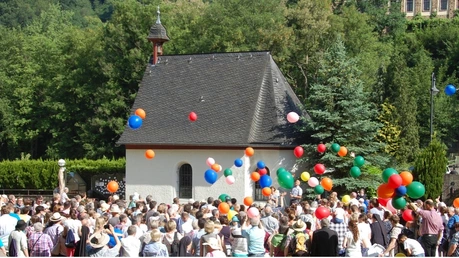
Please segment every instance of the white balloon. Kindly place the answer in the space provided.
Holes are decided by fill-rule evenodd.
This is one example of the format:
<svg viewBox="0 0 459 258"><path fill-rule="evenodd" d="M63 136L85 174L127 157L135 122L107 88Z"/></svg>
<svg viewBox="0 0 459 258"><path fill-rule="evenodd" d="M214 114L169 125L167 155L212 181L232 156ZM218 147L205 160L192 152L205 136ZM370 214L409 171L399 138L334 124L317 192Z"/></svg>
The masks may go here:
<svg viewBox="0 0 459 258"><path fill-rule="evenodd" d="M288 122L292 123L296 123L299 119L299 115L298 114L294 112L291 112L287 114L287 118Z"/></svg>
<svg viewBox="0 0 459 258"><path fill-rule="evenodd" d="M230 175L231 176L227 176L226 179L226 183L230 185L234 184L235 180L234 176Z"/></svg>
<svg viewBox="0 0 459 258"><path fill-rule="evenodd" d="M215 160L213 158L209 157L210 158L207 158L206 163L210 168L214 163L215 165Z"/></svg>
<svg viewBox="0 0 459 258"><path fill-rule="evenodd" d="M310 187L314 187L318 185L319 183L318 179L315 177L311 177L310 179L309 177L308 184Z"/></svg>

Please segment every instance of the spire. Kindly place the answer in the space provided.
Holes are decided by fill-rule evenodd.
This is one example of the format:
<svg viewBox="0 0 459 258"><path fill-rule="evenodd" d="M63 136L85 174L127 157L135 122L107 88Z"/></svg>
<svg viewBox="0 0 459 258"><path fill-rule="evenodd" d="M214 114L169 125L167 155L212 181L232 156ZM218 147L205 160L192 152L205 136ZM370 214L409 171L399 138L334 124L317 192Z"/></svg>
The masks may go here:
<svg viewBox="0 0 459 258"><path fill-rule="evenodd" d="M161 24L160 17L160 8L158 4L157 9L157 17L156 24Z"/></svg>
<svg viewBox="0 0 459 258"><path fill-rule="evenodd" d="M158 56L163 54L162 53L162 47L163 43L169 41L169 36L168 38L166 30L164 27L161 23L160 18L160 8L158 5L157 10L157 19L155 25L154 23L150 29L150 30L149 34L147 38L153 45L153 55L152 64L156 64L158 60Z"/></svg>

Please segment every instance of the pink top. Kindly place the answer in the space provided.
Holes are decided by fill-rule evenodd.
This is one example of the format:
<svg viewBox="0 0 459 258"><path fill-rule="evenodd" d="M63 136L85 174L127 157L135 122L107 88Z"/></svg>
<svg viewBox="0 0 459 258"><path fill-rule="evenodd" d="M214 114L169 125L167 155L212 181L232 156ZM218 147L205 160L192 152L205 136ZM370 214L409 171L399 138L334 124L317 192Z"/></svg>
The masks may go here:
<svg viewBox="0 0 459 258"><path fill-rule="evenodd" d="M421 235L427 234L431 234L435 235L438 234L443 231L444 228L442 219L440 215L434 209L428 210L422 210L418 208L417 212L418 212L421 217L423 218L422 221L421 225L420 230Z"/></svg>

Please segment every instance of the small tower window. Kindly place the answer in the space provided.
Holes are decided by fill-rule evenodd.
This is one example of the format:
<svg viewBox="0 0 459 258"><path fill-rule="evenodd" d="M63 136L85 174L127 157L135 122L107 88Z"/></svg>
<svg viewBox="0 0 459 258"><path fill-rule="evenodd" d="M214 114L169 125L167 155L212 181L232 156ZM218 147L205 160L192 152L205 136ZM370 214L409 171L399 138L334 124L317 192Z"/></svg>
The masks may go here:
<svg viewBox="0 0 459 258"><path fill-rule="evenodd" d="M192 198L192 168L190 164L184 164L180 166L179 173L179 198Z"/></svg>

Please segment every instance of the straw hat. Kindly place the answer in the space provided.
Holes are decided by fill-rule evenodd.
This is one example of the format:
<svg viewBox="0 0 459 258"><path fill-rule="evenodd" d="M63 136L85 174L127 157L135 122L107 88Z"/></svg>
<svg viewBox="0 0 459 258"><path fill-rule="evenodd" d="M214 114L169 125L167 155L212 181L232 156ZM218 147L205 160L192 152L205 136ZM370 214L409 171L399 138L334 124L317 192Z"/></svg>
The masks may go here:
<svg viewBox="0 0 459 258"><path fill-rule="evenodd" d="M109 242L110 238L108 235L109 234L99 232L98 233L94 233L89 239L89 244L94 248L99 248L103 247Z"/></svg>
<svg viewBox="0 0 459 258"><path fill-rule="evenodd" d="M300 219L296 221L292 226L293 230L297 231L302 232L306 229L306 224Z"/></svg>
<svg viewBox="0 0 459 258"><path fill-rule="evenodd" d="M50 221L54 222L58 222L62 220L62 217L60 213L56 212L55 212L50 219Z"/></svg>
<svg viewBox="0 0 459 258"><path fill-rule="evenodd" d="M102 203L100 208L102 212L106 212L110 207L110 205L106 203Z"/></svg>
<svg viewBox="0 0 459 258"><path fill-rule="evenodd" d="M216 250L220 250L221 248L220 246L217 238L209 238L207 242L202 244L205 245L209 246L213 249Z"/></svg>
<svg viewBox="0 0 459 258"><path fill-rule="evenodd" d="M120 210L118 205L116 204L112 204L110 211L112 213L121 213L121 210Z"/></svg>

